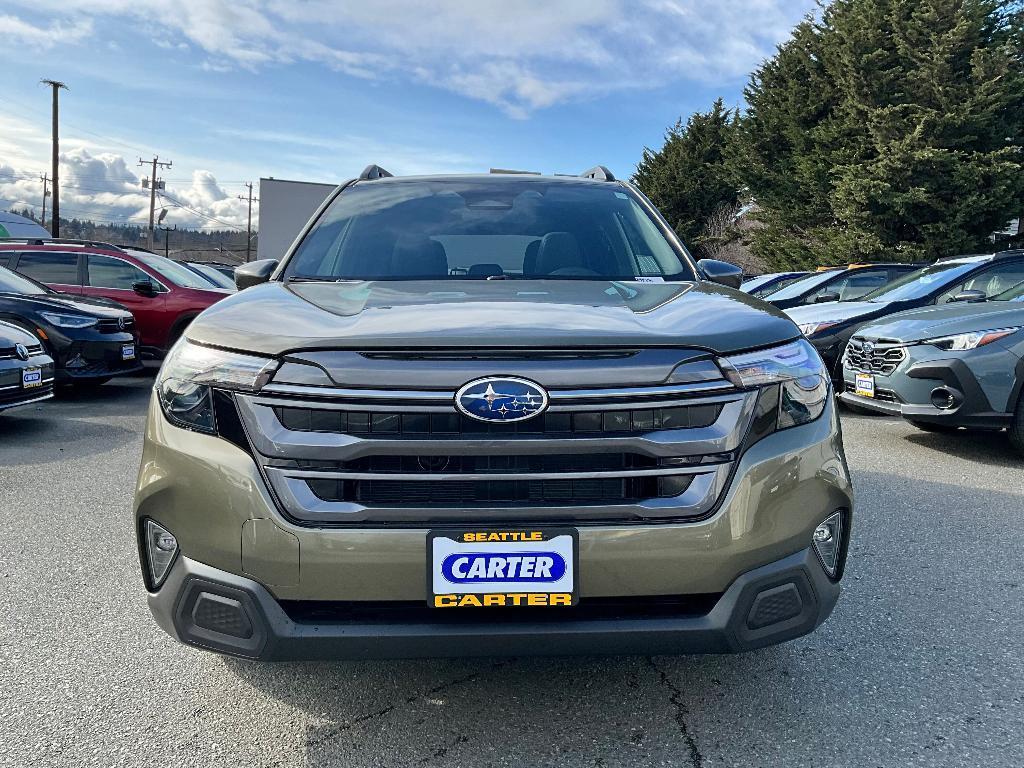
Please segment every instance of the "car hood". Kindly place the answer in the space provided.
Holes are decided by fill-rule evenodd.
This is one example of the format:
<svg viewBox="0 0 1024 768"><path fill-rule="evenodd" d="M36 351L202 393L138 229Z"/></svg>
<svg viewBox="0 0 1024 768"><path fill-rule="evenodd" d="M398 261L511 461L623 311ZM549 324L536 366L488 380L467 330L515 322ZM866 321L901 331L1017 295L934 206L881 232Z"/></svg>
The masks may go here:
<svg viewBox="0 0 1024 768"><path fill-rule="evenodd" d="M1020 326L1024 326L1024 302L1012 302L1001 301L995 302L946 305L916 309L892 315L879 322L870 324L858 331L857 335L874 339L881 338L911 342L970 332Z"/></svg>
<svg viewBox="0 0 1024 768"><path fill-rule="evenodd" d="M789 308L783 311L798 325L817 322L852 320L879 311L885 307L885 303L867 302L826 302Z"/></svg>
<svg viewBox="0 0 1024 768"><path fill-rule="evenodd" d="M113 300L64 294L24 294L0 293L0 305L5 305L14 309L22 309L26 311L41 311L72 312L100 318L117 318L132 314L127 309Z"/></svg>
<svg viewBox="0 0 1024 768"><path fill-rule="evenodd" d="M190 325L186 335L197 342L272 355L303 349L352 348L460 347L501 348L661 345L699 348L721 354L784 342L799 337L798 330L781 312L745 294L705 283L645 283L601 281L541 280L408 281L271 283L246 289L210 307Z"/></svg>

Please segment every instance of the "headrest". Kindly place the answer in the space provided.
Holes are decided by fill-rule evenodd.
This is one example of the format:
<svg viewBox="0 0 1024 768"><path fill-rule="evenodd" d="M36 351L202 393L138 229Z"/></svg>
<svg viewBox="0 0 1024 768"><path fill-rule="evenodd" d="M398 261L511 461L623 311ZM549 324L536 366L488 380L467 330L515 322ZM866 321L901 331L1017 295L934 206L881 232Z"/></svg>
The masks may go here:
<svg viewBox="0 0 1024 768"><path fill-rule="evenodd" d="M471 266L468 271L468 276L479 277L486 277L504 275L504 270L500 265L495 263L479 263Z"/></svg>
<svg viewBox="0 0 1024 768"><path fill-rule="evenodd" d="M566 268L579 268L584 266L582 257L577 240L570 232L550 232L542 238L537 255L536 274L551 274L558 270Z"/></svg>
<svg viewBox="0 0 1024 768"><path fill-rule="evenodd" d="M536 274L536 270L537 258L541 243L539 239L530 242L525 250L523 266L523 275L529 275Z"/></svg>
<svg viewBox="0 0 1024 768"><path fill-rule="evenodd" d="M446 252L442 244L423 235L404 235L397 242L393 252L390 276L395 277L441 277L448 275L448 265Z"/></svg>

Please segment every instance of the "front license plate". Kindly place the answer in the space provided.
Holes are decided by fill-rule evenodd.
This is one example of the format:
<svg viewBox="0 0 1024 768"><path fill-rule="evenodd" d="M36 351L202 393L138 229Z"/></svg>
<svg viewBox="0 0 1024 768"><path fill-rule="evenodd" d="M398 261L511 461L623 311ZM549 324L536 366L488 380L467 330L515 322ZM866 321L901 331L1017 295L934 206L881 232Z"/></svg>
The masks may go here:
<svg viewBox="0 0 1024 768"><path fill-rule="evenodd" d="M42 382L42 372L40 368L28 368L23 369L22 378L22 386L26 389L41 386Z"/></svg>
<svg viewBox="0 0 1024 768"><path fill-rule="evenodd" d="M121 350L122 354L122 360L131 360L135 358L135 345L124 345Z"/></svg>
<svg viewBox="0 0 1024 768"><path fill-rule="evenodd" d="M872 398L875 396L875 385L873 375L869 374L856 374L855 389L855 395Z"/></svg>
<svg viewBox="0 0 1024 768"><path fill-rule="evenodd" d="M427 576L429 588L428 604L434 608L533 607L569 607L577 602L577 531L569 528L549 529L473 529L429 531L427 539Z"/></svg>

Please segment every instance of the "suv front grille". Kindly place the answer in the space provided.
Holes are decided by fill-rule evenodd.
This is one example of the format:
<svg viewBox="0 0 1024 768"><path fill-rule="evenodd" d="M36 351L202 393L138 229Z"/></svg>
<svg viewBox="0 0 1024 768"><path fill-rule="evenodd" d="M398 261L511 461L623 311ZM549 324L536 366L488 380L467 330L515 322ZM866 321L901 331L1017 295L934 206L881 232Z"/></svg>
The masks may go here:
<svg viewBox="0 0 1024 768"><path fill-rule="evenodd" d="M16 347L5 347L0 349L0 359L17 359ZM31 357L43 354L43 350L41 344L33 344L31 345L25 345L29 356Z"/></svg>
<svg viewBox="0 0 1024 768"><path fill-rule="evenodd" d="M896 369L907 357L907 352L904 346L887 342L870 342L858 337L853 337L847 346L846 355L849 367L857 371L888 376L893 373Z"/></svg>
<svg viewBox="0 0 1024 768"><path fill-rule="evenodd" d="M643 477L635 478L600 478L565 480L474 481L458 480L308 480L308 486L314 495L324 501L357 503L372 506L407 507L427 507L457 505L548 506L611 504L642 501L646 499L675 496L683 493L692 481L692 477L684 476L679 480L672 478Z"/></svg>
<svg viewBox="0 0 1024 768"><path fill-rule="evenodd" d="M334 410L279 405L274 411L283 426L293 431L383 435L398 437L412 436L421 439L426 436L437 439L456 438L465 435L488 435L508 437L519 435L567 435L577 433L643 433L655 430L705 427L714 423L721 411L721 404L609 411L590 411L571 413L547 413L529 421L518 423L499 423L478 421L455 412L401 414L390 412L369 412Z"/></svg>
<svg viewBox="0 0 1024 768"><path fill-rule="evenodd" d="M274 381L257 394L234 396L247 438L282 510L297 524L322 526L433 525L440 523L589 522L632 522L698 519L710 513L723 491L755 411L757 392L738 390L721 378L673 385L657 384L578 389L549 388L549 410L533 419L516 423L493 423L474 420L455 411L453 389L411 390L396 381L393 389L337 388ZM497 353L481 353L479 376L496 367L513 372L525 353L519 350L506 361L495 360ZM366 365L393 366L403 355L361 356ZM566 379L565 368L575 360L544 359ZM457 360L435 359L436 366L468 364L464 353ZM622 365L622 354L608 357L608 365ZM457 376L471 378L475 372L460 368ZM689 350L680 359L693 360Z"/></svg>
<svg viewBox="0 0 1024 768"><path fill-rule="evenodd" d="M123 327L117 318L103 319L98 320L97 325L97 330L101 333L108 333L131 332L134 327L134 318L124 318Z"/></svg>

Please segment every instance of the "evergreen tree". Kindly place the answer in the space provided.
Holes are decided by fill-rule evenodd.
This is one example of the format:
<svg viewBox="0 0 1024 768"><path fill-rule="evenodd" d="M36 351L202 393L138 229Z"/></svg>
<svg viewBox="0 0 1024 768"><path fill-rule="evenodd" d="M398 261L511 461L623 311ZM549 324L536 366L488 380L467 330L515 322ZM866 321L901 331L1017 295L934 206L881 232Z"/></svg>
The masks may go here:
<svg viewBox="0 0 1024 768"><path fill-rule="evenodd" d="M700 246L709 221L724 206L735 206L738 196L736 181L726 164L727 148L737 131L737 114L727 109L719 98L709 112L693 114L685 124L680 120L667 131L663 147L655 152L647 147L633 177L634 182L662 212L687 245Z"/></svg>
<svg viewBox="0 0 1024 768"><path fill-rule="evenodd" d="M750 107L742 122L740 143L731 161L760 205L765 228L756 234L754 250L778 267L852 261L930 258L988 248L988 236L1024 210L1024 69L1021 14L998 0L835 0L823 13L820 22L805 20L786 44L754 74L745 93Z"/></svg>

